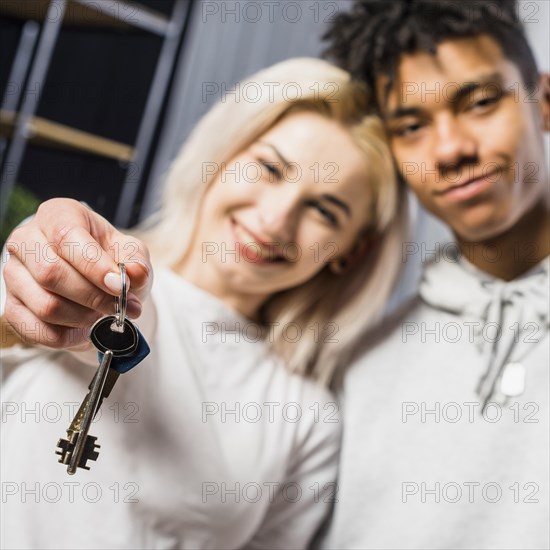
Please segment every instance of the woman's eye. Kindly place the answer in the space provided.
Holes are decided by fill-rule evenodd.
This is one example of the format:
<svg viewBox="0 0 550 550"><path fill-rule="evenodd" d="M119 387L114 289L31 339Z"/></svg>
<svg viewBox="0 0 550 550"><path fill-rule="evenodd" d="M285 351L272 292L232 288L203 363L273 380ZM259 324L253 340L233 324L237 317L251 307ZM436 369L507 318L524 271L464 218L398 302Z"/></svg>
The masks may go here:
<svg viewBox="0 0 550 550"><path fill-rule="evenodd" d="M310 201L310 205L312 206L324 217L333 225L337 225L338 220L336 215L329 210L322 206L319 202L315 201Z"/></svg>
<svg viewBox="0 0 550 550"><path fill-rule="evenodd" d="M260 162L267 170L270 176L271 181L274 176L274 178L279 179L281 178L281 173L279 169L273 164L266 161L260 160Z"/></svg>

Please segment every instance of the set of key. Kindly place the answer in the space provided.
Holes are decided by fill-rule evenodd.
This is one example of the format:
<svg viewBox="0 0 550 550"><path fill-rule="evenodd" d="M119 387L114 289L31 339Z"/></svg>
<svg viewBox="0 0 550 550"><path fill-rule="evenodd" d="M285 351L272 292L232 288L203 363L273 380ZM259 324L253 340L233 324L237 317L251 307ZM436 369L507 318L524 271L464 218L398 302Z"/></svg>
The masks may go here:
<svg viewBox="0 0 550 550"><path fill-rule="evenodd" d="M97 460L99 454L97 450L100 446L96 444L97 438L88 434L92 422L100 408L104 399L108 397L120 375L137 365L149 352L149 347L134 324L126 316L126 302L127 296L126 277L124 264L119 264L121 272L122 286L121 296L115 299L115 314L101 318L90 329L90 339L97 349L100 360L99 367L89 386L89 390L77 412L67 431L67 439L59 439L56 452L60 457L58 462L67 465L67 472L72 475L79 468L89 470L88 460Z"/></svg>

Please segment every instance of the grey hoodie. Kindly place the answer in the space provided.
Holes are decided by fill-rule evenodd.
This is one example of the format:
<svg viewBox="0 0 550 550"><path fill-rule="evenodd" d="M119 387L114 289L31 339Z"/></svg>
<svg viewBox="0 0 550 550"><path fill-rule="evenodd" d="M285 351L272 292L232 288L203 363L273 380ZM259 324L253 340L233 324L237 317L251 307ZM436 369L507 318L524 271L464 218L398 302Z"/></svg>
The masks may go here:
<svg viewBox="0 0 550 550"><path fill-rule="evenodd" d="M550 468L549 369L549 275L550 257L510 283L490 277L454 254L437 258L425 267L419 295L374 332L357 352L342 391L344 433L336 509L330 529L322 543L323 548L400 549L410 548L427 549L549 549L549 472Z"/></svg>

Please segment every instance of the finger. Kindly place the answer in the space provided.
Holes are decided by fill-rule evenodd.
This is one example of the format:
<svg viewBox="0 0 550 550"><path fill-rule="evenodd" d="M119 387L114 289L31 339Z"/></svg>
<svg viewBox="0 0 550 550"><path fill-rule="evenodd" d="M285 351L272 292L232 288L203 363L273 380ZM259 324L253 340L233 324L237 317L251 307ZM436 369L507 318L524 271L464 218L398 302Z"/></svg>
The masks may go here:
<svg viewBox="0 0 550 550"><path fill-rule="evenodd" d="M90 224L87 216L81 210L88 210L74 200L65 202L58 199L54 199L41 204L34 219L26 225L16 228L10 236L10 241L6 245L9 253L18 257L35 274L38 268L49 272L48 264L56 264L59 258L63 259L87 279L106 292L112 295L113 291L102 282L103 276L98 274L103 266L103 271L119 273L118 266L101 248L99 244L86 230ZM94 265L100 268L95 270L98 280L94 281ZM79 233L85 236L79 239ZM55 273L55 266L51 271ZM63 204L66 208L61 210Z"/></svg>
<svg viewBox="0 0 550 550"><path fill-rule="evenodd" d="M95 285L115 296L121 293L121 282L118 262L125 262L128 276L127 286L132 288L136 297L143 299L150 289L152 270L148 252L142 242L117 230L103 217L79 204L78 209L74 208L65 214L57 209L55 213L48 211L48 216L44 216L40 228L48 240L56 243L60 247L59 255L71 264L78 271Z"/></svg>
<svg viewBox="0 0 550 550"><path fill-rule="evenodd" d="M134 294L143 300L149 292L152 284L152 267L148 251L143 242L131 235L125 234L113 228L110 235L104 237L102 244L103 247L115 252L114 257L115 261L124 263L128 277L131 282L131 288Z"/></svg>
<svg viewBox="0 0 550 550"><path fill-rule="evenodd" d="M134 236L123 231L117 229L104 218L91 211L88 210L87 214L89 219L90 228L90 232L98 241L104 249L109 251L112 255L114 260L117 264L121 262L125 264L126 270L130 278L133 290L136 294L141 296L144 290L148 291L152 283L152 272L153 272L148 249L142 241Z"/></svg>
<svg viewBox="0 0 550 550"><path fill-rule="evenodd" d="M83 351L91 348L92 344L88 339L87 330L80 328L69 328L42 322L21 302L12 295L7 295L6 300L4 318L7 322L17 334L22 341L30 345L42 345L50 348L59 349L71 349L77 351Z"/></svg>
<svg viewBox="0 0 550 550"><path fill-rule="evenodd" d="M122 289L122 285L119 266L114 260L92 236L89 232L81 227L63 228L61 233L57 233L55 242L58 247L57 254L68 263L86 279L97 287L114 296L119 295ZM130 286L129 278L125 283Z"/></svg>
<svg viewBox="0 0 550 550"><path fill-rule="evenodd" d="M40 297L36 295L41 288L92 310L99 311L105 314L110 314L113 310L113 297L98 288L85 278L67 262L57 255L55 248L49 247L40 231L34 226L29 226L25 231L25 240L14 254L11 254L6 266L4 275L7 285L11 288L18 289L18 296L23 303L34 302Z"/></svg>
<svg viewBox="0 0 550 550"><path fill-rule="evenodd" d="M32 312L37 318L46 323L69 327L79 327L90 326L102 314L98 312L48 290L39 285L25 267L17 258L10 258L4 269L4 275L7 291Z"/></svg>
<svg viewBox="0 0 550 550"><path fill-rule="evenodd" d="M102 246L101 242L106 241L114 228L107 220L76 201L63 199L49 200L41 204L37 212L36 221L37 226L44 236L47 242L56 247L56 254L68 263L95 286L112 295L118 295L121 290L120 271L117 263L113 258L113 251L110 252Z"/></svg>

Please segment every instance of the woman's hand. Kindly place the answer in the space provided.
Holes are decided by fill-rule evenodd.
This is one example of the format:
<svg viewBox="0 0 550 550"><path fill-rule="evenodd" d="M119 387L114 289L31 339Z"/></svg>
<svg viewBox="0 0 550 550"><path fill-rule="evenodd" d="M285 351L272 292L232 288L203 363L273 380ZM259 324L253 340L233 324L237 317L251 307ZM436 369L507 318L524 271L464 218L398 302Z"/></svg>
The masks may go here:
<svg viewBox="0 0 550 550"><path fill-rule="evenodd" d="M115 313L114 296L119 295L121 280L117 262L124 262L128 279L127 283L129 287L127 313L130 318L137 318L141 312L141 303L150 291L152 280L152 270L148 252L143 243L135 238L120 232L104 218L77 201L61 198L49 200L41 204L34 218L26 224L15 229L7 240L6 247L10 255L3 272L7 290L4 318L24 342L78 351L88 349L91 345L87 337L89 327L101 316Z"/></svg>

